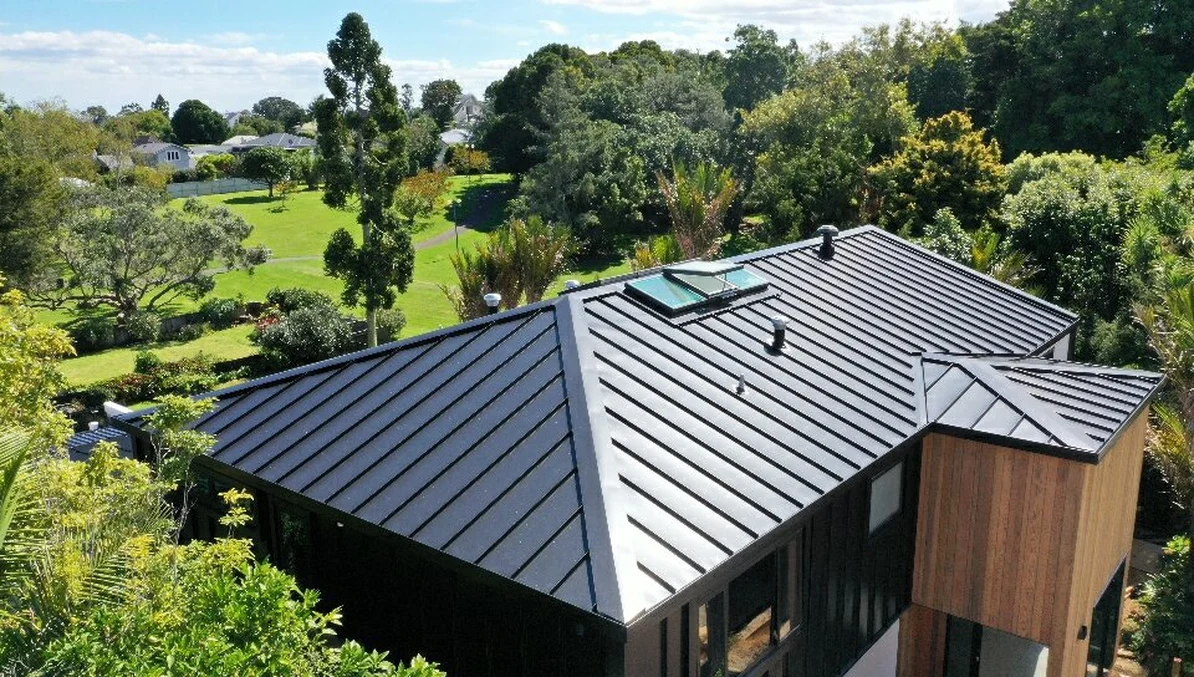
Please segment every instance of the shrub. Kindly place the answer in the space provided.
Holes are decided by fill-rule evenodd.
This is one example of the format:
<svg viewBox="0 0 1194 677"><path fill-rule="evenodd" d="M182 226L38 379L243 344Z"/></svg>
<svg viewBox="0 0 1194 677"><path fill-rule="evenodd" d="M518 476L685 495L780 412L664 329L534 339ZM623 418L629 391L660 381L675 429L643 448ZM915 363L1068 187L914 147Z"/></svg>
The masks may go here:
<svg viewBox="0 0 1194 677"><path fill-rule="evenodd" d="M1142 615L1138 629L1129 640L1147 674L1160 675L1169 674L1173 657L1180 657L1187 663L1194 661L1194 577L1190 571L1190 541L1188 537L1180 536L1170 541L1162 561L1162 570L1146 583L1140 601Z"/></svg>
<svg viewBox="0 0 1194 677"><path fill-rule="evenodd" d="M148 374L161 367L164 361L157 355L147 350L142 350L137 353L135 360L134 372L140 374Z"/></svg>
<svg viewBox="0 0 1194 677"><path fill-rule="evenodd" d="M224 329L235 325L243 312L243 304L239 299L223 298L208 298L199 306L199 313L203 320L214 329Z"/></svg>
<svg viewBox="0 0 1194 677"><path fill-rule="evenodd" d="M149 312L136 312L125 318L123 325L129 336L131 342L140 343L156 341L161 333L161 319L157 314Z"/></svg>
<svg viewBox="0 0 1194 677"><path fill-rule="evenodd" d="M325 307L313 306L296 310L287 314L278 321L260 328L254 337L262 349L262 354L273 368L285 368L307 364L323 360L348 352L353 346L351 335L352 319L338 312L331 312Z"/></svg>
<svg viewBox="0 0 1194 677"><path fill-rule="evenodd" d="M69 332L74 343L77 351L81 353L102 350L113 346L115 342L115 320L110 317L88 317L77 322L69 328Z"/></svg>
<svg viewBox="0 0 1194 677"><path fill-rule="evenodd" d="M179 341L186 342L195 340L207 334L210 329L209 325L202 323L193 323L182 326L175 335L175 339Z"/></svg>
<svg viewBox="0 0 1194 677"><path fill-rule="evenodd" d="M266 297L268 304L276 308L284 314L303 309L315 307L327 309L337 309L337 303L328 295L320 292L302 288L274 288L269 291Z"/></svg>
<svg viewBox="0 0 1194 677"><path fill-rule="evenodd" d="M377 311L376 319L377 327L379 333L386 333L390 341L397 340L406 324L406 319L404 314L401 310L395 309L382 309Z"/></svg>

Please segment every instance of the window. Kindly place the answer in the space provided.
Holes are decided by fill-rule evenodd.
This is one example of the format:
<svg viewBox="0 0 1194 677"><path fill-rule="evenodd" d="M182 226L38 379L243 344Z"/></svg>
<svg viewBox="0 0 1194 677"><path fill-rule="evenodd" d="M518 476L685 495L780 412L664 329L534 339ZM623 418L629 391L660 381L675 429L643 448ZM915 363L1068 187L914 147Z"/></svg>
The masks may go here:
<svg viewBox="0 0 1194 677"><path fill-rule="evenodd" d="M179 151L167 151L167 160L172 161L177 161L179 158Z"/></svg>
<svg viewBox="0 0 1194 677"><path fill-rule="evenodd" d="M698 608L698 677L715 677L715 675L724 675L724 648L725 644L724 627L724 596L720 594Z"/></svg>
<svg viewBox="0 0 1194 677"><path fill-rule="evenodd" d="M667 677L668 673L668 643L667 639L668 629L668 622L666 617L660 621L660 673L661 677Z"/></svg>
<svg viewBox="0 0 1194 677"><path fill-rule="evenodd" d="M630 294L655 306L668 314L676 314L703 304L711 300L736 296L765 288L769 284L766 280L744 269L742 264L719 262L692 261L667 267L662 273L627 282L626 289Z"/></svg>
<svg viewBox="0 0 1194 677"><path fill-rule="evenodd" d="M871 482L869 521L869 532L873 533L886 523L900 511L902 502L902 482L903 462L900 462L877 477Z"/></svg>
<svg viewBox="0 0 1194 677"><path fill-rule="evenodd" d="M727 676L732 677L744 673L776 643L775 628L777 585L777 557L773 555L764 558L730 583L728 591L728 619Z"/></svg>
<svg viewBox="0 0 1194 677"><path fill-rule="evenodd" d="M783 639L793 630L800 627L803 621L804 581L803 565L804 547L804 533L802 529L792 542L778 551L777 627L779 639Z"/></svg>

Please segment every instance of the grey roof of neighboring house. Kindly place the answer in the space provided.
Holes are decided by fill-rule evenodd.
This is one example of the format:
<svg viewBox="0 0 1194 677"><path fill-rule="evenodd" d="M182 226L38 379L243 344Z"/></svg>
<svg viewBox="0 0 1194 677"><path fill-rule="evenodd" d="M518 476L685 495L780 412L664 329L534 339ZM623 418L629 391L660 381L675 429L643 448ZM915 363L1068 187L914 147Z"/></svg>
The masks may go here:
<svg viewBox="0 0 1194 677"><path fill-rule="evenodd" d="M464 143L468 141L470 134L467 130L459 129L450 129L440 134L440 139L442 143L449 145L454 145Z"/></svg>
<svg viewBox="0 0 1194 677"><path fill-rule="evenodd" d="M252 148L264 146L269 146L283 148L313 148L316 144L315 140L302 136L286 133L276 133L258 137L236 145L239 148Z"/></svg>
<svg viewBox="0 0 1194 677"><path fill-rule="evenodd" d="M670 318L626 293L623 282L647 273L580 288L551 300L216 392L218 408L197 426L218 436L215 460L586 610L627 624L870 466L883 455L931 429L939 408L951 423L990 404L957 398L940 404L937 354L1029 355L1043 352L1073 329L1075 315L925 251L873 227L842 232L831 258L822 258L816 243L804 242L733 259L771 285L748 296ZM1107 415L1080 425L1095 440L1147 400L1153 376L1071 375L1088 367L1005 360L991 367L1064 418L1091 407ZM776 314L789 318L787 345L780 353L768 348ZM1003 428L982 429L984 440L1000 434ZM1019 440L1013 428L999 439Z"/></svg>
<svg viewBox="0 0 1194 677"><path fill-rule="evenodd" d="M131 457L131 445L128 433L115 427L107 426L102 426L95 430L85 430L74 434L66 443L69 459L77 461L84 461L90 457L96 445L106 441L115 443L122 448L122 456Z"/></svg>
<svg viewBox="0 0 1194 677"><path fill-rule="evenodd" d="M189 153L189 149L184 146L177 144L165 142L153 142L138 145L133 147L133 152L146 155L156 155L161 152L167 150L181 150Z"/></svg>

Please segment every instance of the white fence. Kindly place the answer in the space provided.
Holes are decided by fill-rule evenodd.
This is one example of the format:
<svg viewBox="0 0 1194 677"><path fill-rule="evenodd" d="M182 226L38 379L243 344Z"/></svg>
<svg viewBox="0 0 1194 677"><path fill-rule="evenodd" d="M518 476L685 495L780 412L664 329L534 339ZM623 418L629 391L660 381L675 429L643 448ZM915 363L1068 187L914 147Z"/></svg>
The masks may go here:
<svg viewBox="0 0 1194 677"><path fill-rule="evenodd" d="M191 197L206 195L240 192L254 190L262 190L268 188L267 184L252 181L242 178L228 178L213 181L172 183L167 185L167 191L172 198Z"/></svg>

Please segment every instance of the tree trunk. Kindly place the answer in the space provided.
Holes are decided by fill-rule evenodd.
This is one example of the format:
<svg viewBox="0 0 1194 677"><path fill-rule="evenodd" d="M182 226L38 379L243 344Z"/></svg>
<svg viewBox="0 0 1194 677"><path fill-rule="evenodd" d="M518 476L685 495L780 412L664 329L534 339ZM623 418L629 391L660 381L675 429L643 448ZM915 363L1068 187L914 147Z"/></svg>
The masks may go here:
<svg viewBox="0 0 1194 677"><path fill-rule="evenodd" d="M378 345L376 318L377 318L377 311L373 308L368 308L366 317L367 327L366 329L367 347L374 347Z"/></svg>
<svg viewBox="0 0 1194 677"><path fill-rule="evenodd" d="M271 200L274 196L274 185L272 182L268 184L268 196Z"/></svg>

